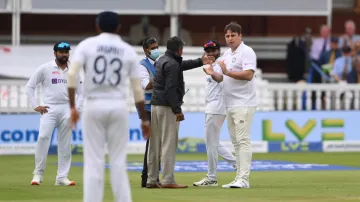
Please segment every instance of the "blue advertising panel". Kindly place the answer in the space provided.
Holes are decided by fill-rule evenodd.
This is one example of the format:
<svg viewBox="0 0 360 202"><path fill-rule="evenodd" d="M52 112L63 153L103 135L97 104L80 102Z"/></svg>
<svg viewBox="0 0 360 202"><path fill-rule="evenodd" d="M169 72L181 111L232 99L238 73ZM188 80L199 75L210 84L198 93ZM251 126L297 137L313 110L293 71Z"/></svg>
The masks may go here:
<svg viewBox="0 0 360 202"><path fill-rule="evenodd" d="M320 142L326 140L360 140L360 136L358 128L360 113L359 111L329 111L319 112L311 111L307 112L303 111L295 112L257 112L254 117L251 132L251 141L288 142ZM0 144L20 144L35 143L38 137L38 132L40 115L34 114L13 114L11 115L0 115ZM204 129L205 117L204 113L185 113L185 120L180 124L179 139L190 138L195 142L203 141L204 137ZM136 113L129 114L129 142L144 142L140 128L140 121ZM81 121L73 132L73 144L82 144L82 131ZM227 130L227 122L225 119L220 136L220 140L225 141L229 141L230 137ZM52 145L57 145L57 132L55 129L52 141Z"/></svg>

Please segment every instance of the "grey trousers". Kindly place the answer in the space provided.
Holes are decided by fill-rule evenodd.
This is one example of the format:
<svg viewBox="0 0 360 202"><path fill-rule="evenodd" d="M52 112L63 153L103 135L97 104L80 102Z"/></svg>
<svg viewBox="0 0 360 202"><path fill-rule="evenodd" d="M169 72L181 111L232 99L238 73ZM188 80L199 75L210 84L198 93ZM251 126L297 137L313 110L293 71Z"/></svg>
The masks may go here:
<svg viewBox="0 0 360 202"><path fill-rule="evenodd" d="M159 174L159 163L161 159L162 175L163 173L161 184L175 184L174 174L175 160L178 143L179 122L176 121L176 116L172 111L170 107L152 105L151 114L151 135L149 144L148 157L148 177L147 184L156 184Z"/></svg>

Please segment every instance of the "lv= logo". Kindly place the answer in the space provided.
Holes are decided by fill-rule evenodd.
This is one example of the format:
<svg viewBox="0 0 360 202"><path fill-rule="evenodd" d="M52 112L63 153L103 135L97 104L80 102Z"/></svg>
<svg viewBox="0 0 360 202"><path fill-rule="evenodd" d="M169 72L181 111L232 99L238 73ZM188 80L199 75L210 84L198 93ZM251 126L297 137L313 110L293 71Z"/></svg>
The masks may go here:
<svg viewBox="0 0 360 202"><path fill-rule="evenodd" d="M300 126L294 121L290 119L285 122L285 125L291 132L299 141L304 141L309 134L313 131L317 124L317 121L314 119L310 119L302 126ZM272 120L263 120L262 122L263 136L263 140L270 141L286 141L286 137L284 133L273 132L272 127ZM321 122L321 129L332 128L344 128L344 119L322 119ZM322 132L322 141L337 140L344 140L344 136L345 136L343 132Z"/></svg>

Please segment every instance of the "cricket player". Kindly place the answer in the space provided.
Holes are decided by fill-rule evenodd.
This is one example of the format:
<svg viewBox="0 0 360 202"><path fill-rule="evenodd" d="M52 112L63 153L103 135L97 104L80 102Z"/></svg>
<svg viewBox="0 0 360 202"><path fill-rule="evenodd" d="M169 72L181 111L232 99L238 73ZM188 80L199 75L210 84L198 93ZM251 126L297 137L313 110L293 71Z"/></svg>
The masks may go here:
<svg viewBox="0 0 360 202"><path fill-rule="evenodd" d="M83 68L85 72L85 101L82 115L82 119L84 134L83 138L84 144L84 202L103 202L104 184L105 152L105 145L107 144L110 166L111 181L115 202L131 202L131 195L129 181L126 169L126 165L127 145L129 137L129 113L127 92L129 87L128 77L132 86L136 105L139 110L142 121L141 125L144 137L148 139L150 132L150 124L145 111L144 100L144 92L140 84L139 68L136 51L118 35L120 27L118 14L107 11L99 14L96 19L96 29L99 35L88 38L79 43L74 55L68 78L68 83L71 112L71 120L73 125L78 121L79 117L74 100L77 73Z"/></svg>
<svg viewBox="0 0 360 202"><path fill-rule="evenodd" d="M75 181L71 181L67 178L70 169L71 161L71 148L72 130L70 126L70 111L68 108L69 99L67 89L67 75L69 71L68 62L70 46L67 42L59 42L54 45L54 53L55 59L40 66L31 77L26 86L27 91L27 95L34 110L41 114L38 140L36 145L35 158L35 169L33 173L34 175L31 184L34 185L39 185L43 180L43 176L46 166L46 161L52 135L55 128L58 128L58 170L55 185L60 186L68 186L75 185ZM81 81L79 78L77 82L74 84L78 86L77 91L77 105L80 109L83 99ZM38 84L41 84L44 106L39 105L35 97L35 89Z"/></svg>
<svg viewBox="0 0 360 202"><path fill-rule="evenodd" d="M208 172L207 176L198 182L194 182L193 186L218 186L216 171L217 171L218 159L218 155L219 155L232 165L235 169L236 164L236 160L234 155L223 145L219 143L220 135L220 131L224 121L226 117L226 111L224 103L223 91L222 87L222 83L219 83L212 79L210 75L207 75L206 80L207 81L205 89L206 94L205 103L205 140L207 152L208 160ZM220 45L217 41L211 40L204 44L204 50L207 56L213 56L216 60L213 66L214 71L220 73L221 69L219 65L215 63L220 61Z"/></svg>
<svg viewBox="0 0 360 202"><path fill-rule="evenodd" d="M249 180L252 156L250 137L250 130L257 105L255 83L256 55L252 48L244 44L242 40L242 27L233 21L224 28L226 43L230 48L223 54L223 61L218 62L220 67L221 67L222 73L215 72L213 67L206 68L205 71L215 80L219 82L223 82L223 88L225 100L225 106L227 110L227 114L228 128L232 142L235 148L236 164L236 168L237 168L235 180L228 184L221 186L224 188L250 188Z"/></svg>

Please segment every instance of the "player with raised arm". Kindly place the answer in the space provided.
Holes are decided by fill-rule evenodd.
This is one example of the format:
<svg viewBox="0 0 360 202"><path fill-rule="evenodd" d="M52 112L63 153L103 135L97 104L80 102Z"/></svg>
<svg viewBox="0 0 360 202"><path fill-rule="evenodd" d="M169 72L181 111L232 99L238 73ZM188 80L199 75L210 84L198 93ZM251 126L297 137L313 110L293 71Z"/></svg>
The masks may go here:
<svg viewBox="0 0 360 202"><path fill-rule="evenodd" d="M234 167L236 166L236 161L235 157L224 145L219 142L220 138L220 131L226 117L226 111L224 103L224 98L222 86L223 84L212 79L210 75L206 75L206 82L205 91L206 95L205 100L205 139L208 161L208 172L207 176L199 181L193 183L194 186L218 186L217 178L217 174L218 156L220 155L223 159L229 163ZM215 61L211 61L210 65L212 65L215 72L221 73L221 67L215 63L221 61L220 52L220 45L217 41L213 40L209 40L203 45L205 53L208 57L211 56L215 58Z"/></svg>
<svg viewBox="0 0 360 202"><path fill-rule="evenodd" d="M111 181L115 202L131 202L131 196L130 186L126 168L126 164L127 146L129 134L129 111L127 101L128 79L129 77L132 86L136 105L139 110L142 121L141 125L144 137L148 138L150 134L150 124L145 111L144 102L144 92L140 84L139 68L136 51L117 34L120 28L118 13L106 11L99 14L96 19L96 29L100 34L96 36L88 38L79 43L74 54L73 61L69 74L68 82L72 124L75 125L79 118L75 105L74 98L76 79L75 75L84 67L85 75L85 103L82 116L84 149L84 202L99 202L103 201L104 183L105 153L105 145L107 142L110 164Z"/></svg>
<svg viewBox="0 0 360 202"><path fill-rule="evenodd" d="M71 181L67 178L71 164L71 145L72 131L70 125L70 112L68 108L69 99L67 89L67 82L66 78L69 71L68 62L70 46L67 42L60 42L55 44L53 49L56 59L48 62L40 66L32 76L26 86L27 94L31 104L35 111L41 114L38 140L36 145L35 156L35 169L33 173L34 175L31 184L34 185L40 185L43 180L43 176L46 166L46 161L52 135L55 128L58 128L58 169L55 186L68 186L75 185L75 181ZM35 89L39 83L44 91L42 93L43 97L44 106L39 105L35 97ZM77 106L81 107L83 98L82 94L81 79L73 85L78 85L77 92Z"/></svg>

